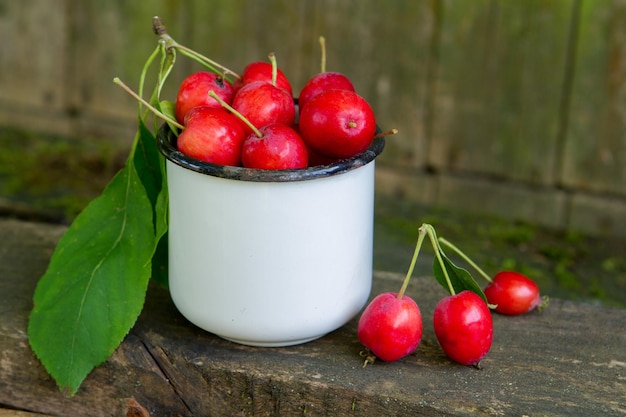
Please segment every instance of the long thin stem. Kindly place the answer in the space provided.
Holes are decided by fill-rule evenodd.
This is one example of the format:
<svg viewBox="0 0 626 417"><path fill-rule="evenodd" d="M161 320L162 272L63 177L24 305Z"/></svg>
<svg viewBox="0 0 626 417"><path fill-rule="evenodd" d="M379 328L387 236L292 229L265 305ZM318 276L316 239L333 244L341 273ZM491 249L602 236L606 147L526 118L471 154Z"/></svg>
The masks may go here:
<svg viewBox="0 0 626 417"><path fill-rule="evenodd" d="M454 251L478 272L482 276L489 282L492 283L492 278L481 268L471 259L462 251L456 246L444 238L439 236L438 240L445 245Z"/></svg>
<svg viewBox="0 0 626 417"><path fill-rule="evenodd" d="M394 135L398 133L398 129L394 128L387 131L379 133L374 136L373 136L372 140L374 140L378 138L387 136Z"/></svg>
<svg viewBox="0 0 626 417"><path fill-rule="evenodd" d="M436 257L439 263L447 283L450 294L453 295L456 293L454 289L446 267L441 254L442 251L437 239L436 233L434 229L431 225L423 225L427 230L432 245L435 252Z"/></svg>
<svg viewBox="0 0 626 417"><path fill-rule="evenodd" d="M411 277L413 273L414 269L425 235L425 234L420 227L418 238L412 259L408 270L402 286L397 296L398 299L402 299L407 288Z"/></svg>
<svg viewBox="0 0 626 417"><path fill-rule="evenodd" d="M144 92L145 79L149 68L161 50L161 46L159 44L153 52L149 57L143 67L140 77L138 91L137 95L143 98ZM140 99L138 102L138 107L139 117L143 119L142 112L142 107L143 103Z"/></svg>
<svg viewBox="0 0 626 417"><path fill-rule="evenodd" d="M263 138L263 135L259 129L255 126L243 115L238 111L231 106L222 99L211 89L208 94L208 95L216 100L223 107L232 113L237 117L250 128L255 135L259 138Z"/></svg>
<svg viewBox="0 0 626 417"><path fill-rule="evenodd" d="M151 111L156 115L161 118L168 123L173 125L182 130L184 129L184 126L169 117L154 107L149 103L142 98L136 93L131 89L117 77L113 78L113 82L121 87L129 94L139 101Z"/></svg>
<svg viewBox="0 0 626 417"><path fill-rule="evenodd" d="M163 43L167 49L174 48L181 52L184 55L207 67L212 71L218 74L225 75L229 74L238 79L242 78L235 72L222 65L199 53L185 46L180 44L169 35L165 26L161 18L156 15L153 19L153 30Z"/></svg>
<svg viewBox="0 0 626 417"><path fill-rule="evenodd" d="M271 52L268 56L272 66L271 79L271 85L276 86L278 72L277 61L274 52Z"/></svg>
<svg viewBox="0 0 626 417"><path fill-rule="evenodd" d="M321 50L321 73L324 73L326 70L326 55L325 40L324 36L320 36L319 39L320 46Z"/></svg>
<svg viewBox="0 0 626 417"><path fill-rule="evenodd" d="M169 51L165 47L161 45L162 53L162 58L158 76L158 83L155 89L156 99L160 101L161 92L164 86L166 81L175 65L176 59L176 49Z"/></svg>

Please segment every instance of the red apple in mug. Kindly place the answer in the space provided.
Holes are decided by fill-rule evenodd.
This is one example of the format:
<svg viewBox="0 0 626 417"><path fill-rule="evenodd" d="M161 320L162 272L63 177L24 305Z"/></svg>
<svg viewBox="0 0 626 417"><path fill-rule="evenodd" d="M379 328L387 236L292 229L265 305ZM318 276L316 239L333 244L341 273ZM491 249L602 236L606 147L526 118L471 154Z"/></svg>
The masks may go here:
<svg viewBox="0 0 626 417"><path fill-rule="evenodd" d="M212 90L223 100L229 104L232 102L235 92L233 86L225 79L218 74L207 72L197 72L190 75L183 80L179 87L175 104L175 117L179 123L184 124L185 116L189 110L195 107L204 106L215 107L220 108L221 106L214 98L209 97L208 92Z"/></svg>
<svg viewBox="0 0 626 417"><path fill-rule="evenodd" d="M362 97L353 91L343 90L331 90L319 94L312 98L302 109L299 121L299 130L306 144L313 150L321 155L332 158L348 158L356 155L366 150L372 142L376 129L375 115L369 103Z"/></svg>
<svg viewBox="0 0 626 417"><path fill-rule="evenodd" d="M241 114L255 126L260 127L270 124L277 123L288 125L293 125L295 118L295 105L292 97L284 90L275 86L268 82L260 81L246 84L237 92L232 102L232 107ZM248 126L244 126L248 134L252 132Z"/></svg>
<svg viewBox="0 0 626 417"><path fill-rule="evenodd" d="M350 79L342 73L336 72L326 72L326 55L325 38L321 35L319 39L321 50L321 72L315 75L309 79L300 92L298 99L299 108L300 112L305 105L315 96L325 91L336 89L355 91L355 89Z"/></svg>
<svg viewBox="0 0 626 417"><path fill-rule="evenodd" d="M241 86L251 83L261 81L272 83L272 76L273 64L268 62L254 62L247 65L244 69L241 76ZM281 70L277 68L276 82L275 83L276 87L283 89L288 93L290 97L293 97L292 92L292 87L289 80Z"/></svg>
<svg viewBox="0 0 626 417"><path fill-rule="evenodd" d="M264 126L256 132L249 135L244 141L242 151L242 163L244 167L251 168L271 170L297 169L306 168L308 164L308 155L306 146L297 132L289 126L282 124L275 123Z"/></svg>
<svg viewBox="0 0 626 417"><path fill-rule="evenodd" d="M302 108L315 96L323 92L335 89L339 89L351 91L355 91L354 85L348 77L341 73L337 72L322 72L309 79L300 92L298 99L299 111L302 112Z"/></svg>
<svg viewBox="0 0 626 417"><path fill-rule="evenodd" d="M186 155L209 163L232 166L240 166L242 146L246 137L246 133L240 120L223 108L218 108L206 107L195 107L188 112L185 118L185 128L177 138L177 147L179 151Z"/></svg>

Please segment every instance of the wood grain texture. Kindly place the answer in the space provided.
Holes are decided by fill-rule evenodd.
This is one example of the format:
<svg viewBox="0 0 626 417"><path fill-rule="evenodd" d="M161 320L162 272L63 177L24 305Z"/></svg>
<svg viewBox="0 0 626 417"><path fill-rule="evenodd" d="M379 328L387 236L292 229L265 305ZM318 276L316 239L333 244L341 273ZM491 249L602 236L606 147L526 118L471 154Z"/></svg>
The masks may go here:
<svg viewBox="0 0 626 417"><path fill-rule="evenodd" d="M626 5L622 0L602 1L603 7L595 7L591 2L582 2L577 42L575 69L576 74L572 85L570 113L567 140L563 151L564 163L563 181L569 187L624 195L626 191L626 108L624 99L626 91L626 35L624 29L626 25Z"/></svg>
<svg viewBox="0 0 626 417"><path fill-rule="evenodd" d="M546 310L519 317L494 316L494 344L481 370L454 364L447 359L437 343L431 323L434 305L445 293L432 277L415 277L407 291L418 303L424 317L424 334L422 342L415 353L395 363L378 362L363 368L355 321L316 341L304 345L281 348L257 348L234 344L200 330L187 322L175 309L166 290L157 286L150 289L144 311L132 331L111 358L89 375L77 394L69 399L62 395L30 350L26 333L27 318L36 281L43 272L62 227L1 219L0 279L0 404L15 409L58 416L121 416L128 412L128 400L132 398L154 416L229 416L322 415L345 416L445 415L454 416L499 415L564 416L621 416L626 409L626 311L553 299ZM374 278L373 293L398 290L402 279L401 275L377 272Z"/></svg>
<svg viewBox="0 0 626 417"><path fill-rule="evenodd" d="M554 183L553 164L555 160L564 72L567 54L570 2L503 2L486 0L474 2L462 2L459 7L445 7L438 65L437 89L433 137L429 138L431 163L440 169L461 172L478 172L512 180L538 184Z"/></svg>

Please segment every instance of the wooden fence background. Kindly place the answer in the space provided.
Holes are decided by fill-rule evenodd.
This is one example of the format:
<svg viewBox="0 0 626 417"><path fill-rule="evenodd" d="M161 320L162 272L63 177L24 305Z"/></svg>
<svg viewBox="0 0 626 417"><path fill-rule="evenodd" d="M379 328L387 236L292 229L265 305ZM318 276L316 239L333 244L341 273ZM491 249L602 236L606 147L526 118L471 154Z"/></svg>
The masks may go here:
<svg viewBox="0 0 626 417"><path fill-rule="evenodd" d="M401 133L391 138L377 166L378 193L389 193L425 204L501 214L557 228L570 228L593 233L626 236L626 0L213 0L209 1L157 0L127 1L67 0L0 0L0 125L16 126L93 140L103 138L128 147L135 133L136 104L111 81L115 75L135 87L143 64L157 43L151 31L151 17L161 15L175 39L236 70L274 51L297 93L308 77L319 70L319 34L327 38L328 69L344 72L352 78L359 92L372 103L382 128L397 127ZM165 96L174 97L177 82L197 66L181 57Z"/></svg>

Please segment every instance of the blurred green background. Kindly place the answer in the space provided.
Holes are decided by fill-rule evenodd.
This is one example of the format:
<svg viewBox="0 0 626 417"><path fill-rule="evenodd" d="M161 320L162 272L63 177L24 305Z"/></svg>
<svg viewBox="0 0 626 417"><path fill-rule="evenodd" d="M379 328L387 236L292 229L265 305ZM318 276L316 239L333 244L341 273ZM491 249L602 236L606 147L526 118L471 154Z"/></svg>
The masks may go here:
<svg viewBox="0 0 626 417"><path fill-rule="evenodd" d="M320 67L318 36L325 35L327 43L327 69L346 73L375 110L380 127L397 129L377 163L375 268L406 272L420 224L426 220L494 272L502 268L517 268L537 279L547 294L626 307L626 221L626 3L616 0L358 0L249 0L106 2L91 0L0 0L0 143L0 211L7 216L68 223L85 204L96 195L122 165L136 131L137 109L134 100L111 82L116 75L135 89L143 64L158 42L151 29L153 15L161 16L173 38L237 71L273 52L297 92ZM200 67L181 56L162 96L173 99L180 79ZM417 273L428 273L430 266L425 258Z"/></svg>

